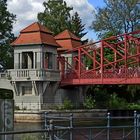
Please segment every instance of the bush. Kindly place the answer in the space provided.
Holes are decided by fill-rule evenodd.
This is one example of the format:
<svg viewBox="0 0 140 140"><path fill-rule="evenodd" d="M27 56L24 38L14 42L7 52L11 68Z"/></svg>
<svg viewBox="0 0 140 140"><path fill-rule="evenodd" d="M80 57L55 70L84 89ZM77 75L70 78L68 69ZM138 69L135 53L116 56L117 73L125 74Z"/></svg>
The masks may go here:
<svg viewBox="0 0 140 140"><path fill-rule="evenodd" d="M109 107L108 106L110 95L111 94L108 94L106 90L103 90L99 92L95 92L94 94L94 98L96 102L96 107L101 109Z"/></svg>
<svg viewBox="0 0 140 140"><path fill-rule="evenodd" d="M60 109L65 110L63 109L69 110L74 108L74 106L72 102L70 102L72 101L68 99L64 99L63 105L58 107L58 109Z"/></svg>
<svg viewBox="0 0 140 140"><path fill-rule="evenodd" d="M140 110L140 104L133 103L129 103L131 104L128 104L128 109L133 110Z"/></svg>
<svg viewBox="0 0 140 140"><path fill-rule="evenodd" d="M1 89L0 90L0 99L13 99L13 92L11 90Z"/></svg>
<svg viewBox="0 0 140 140"><path fill-rule="evenodd" d="M127 109L127 104L128 104L125 99L119 98L116 94L112 94L110 97L109 102L109 109Z"/></svg>
<svg viewBox="0 0 140 140"><path fill-rule="evenodd" d="M92 96L87 96L85 99L85 100L83 104L83 106L87 109L91 109L95 108L95 101Z"/></svg>

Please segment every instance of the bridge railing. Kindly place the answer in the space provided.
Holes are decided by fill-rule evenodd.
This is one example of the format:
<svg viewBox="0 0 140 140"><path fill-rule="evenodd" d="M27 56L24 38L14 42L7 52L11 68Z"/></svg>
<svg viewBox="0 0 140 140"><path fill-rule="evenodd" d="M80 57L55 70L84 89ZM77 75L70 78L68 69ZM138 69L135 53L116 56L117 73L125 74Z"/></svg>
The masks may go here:
<svg viewBox="0 0 140 140"><path fill-rule="evenodd" d="M75 114L65 115L53 114L49 114L49 112L42 113L42 119L44 123L42 129L27 129L29 128L29 124L28 123L28 128L24 127L23 128L27 130L19 130L19 128L14 131L8 131L0 132L0 137L3 136L13 135L15 140L22 139L27 139L48 140L65 140L63 139L72 140L101 140L99 139L106 140L139 140L140 138L139 131L140 133L140 114L139 114L135 111L134 110L134 115L128 116L112 116L108 111L107 115L103 116L94 116L90 117L86 116L82 117L83 116L77 117L73 115ZM31 136L33 137L29 137L29 135Z"/></svg>
<svg viewBox="0 0 140 140"><path fill-rule="evenodd" d="M104 70L102 74L101 75L101 71L99 70L87 70L81 71L80 76L79 78L78 72L71 70L66 70L64 75L63 78L64 79L80 79L78 78L85 79L90 79L105 78L129 78L127 79L135 77L136 78L140 78L140 67L127 67L129 68L124 69L126 68L110 69L108 69Z"/></svg>

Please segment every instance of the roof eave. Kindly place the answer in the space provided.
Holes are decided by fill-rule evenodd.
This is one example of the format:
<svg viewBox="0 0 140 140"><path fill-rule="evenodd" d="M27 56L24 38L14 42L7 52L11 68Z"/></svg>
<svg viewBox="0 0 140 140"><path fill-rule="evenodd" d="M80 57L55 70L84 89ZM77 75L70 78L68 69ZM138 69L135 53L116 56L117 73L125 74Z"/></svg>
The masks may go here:
<svg viewBox="0 0 140 140"><path fill-rule="evenodd" d="M14 47L15 46L27 46L40 45L50 45L58 48L62 48L61 47L60 45L56 45L47 43L30 43L26 44L12 44L10 45Z"/></svg>
<svg viewBox="0 0 140 140"><path fill-rule="evenodd" d="M68 38L55 38L57 42L57 40L68 40L69 39L81 42L81 40L80 39Z"/></svg>

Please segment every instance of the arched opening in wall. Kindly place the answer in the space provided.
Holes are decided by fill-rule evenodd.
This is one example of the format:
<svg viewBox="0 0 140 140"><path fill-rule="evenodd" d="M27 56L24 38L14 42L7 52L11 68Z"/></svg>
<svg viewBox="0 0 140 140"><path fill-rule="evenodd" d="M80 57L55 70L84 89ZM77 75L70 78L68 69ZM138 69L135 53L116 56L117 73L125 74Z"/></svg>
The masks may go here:
<svg viewBox="0 0 140 140"><path fill-rule="evenodd" d="M25 69L32 69L33 67L33 52L22 52L22 68Z"/></svg>
<svg viewBox="0 0 140 140"><path fill-rule="evenodd" d="M13 91L11 90L4 89L0 89L0 99L13 99Z"/></svg>

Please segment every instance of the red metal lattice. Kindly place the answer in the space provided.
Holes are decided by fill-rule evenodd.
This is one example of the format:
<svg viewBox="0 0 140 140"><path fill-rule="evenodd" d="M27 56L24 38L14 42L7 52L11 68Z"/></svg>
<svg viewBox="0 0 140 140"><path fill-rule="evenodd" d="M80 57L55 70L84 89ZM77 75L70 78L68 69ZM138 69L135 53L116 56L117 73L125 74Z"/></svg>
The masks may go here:
<svg viewBox="0 0 140 140"><path fill-rule="evenodd" d="M138 31L126 34L115 36L96 42L91 44L78 47L66 52L65 53L60 55L58 60L61 66L62 79L61 84L64 85L78 85L99 84L140 84L140 30Z"/></svg>

